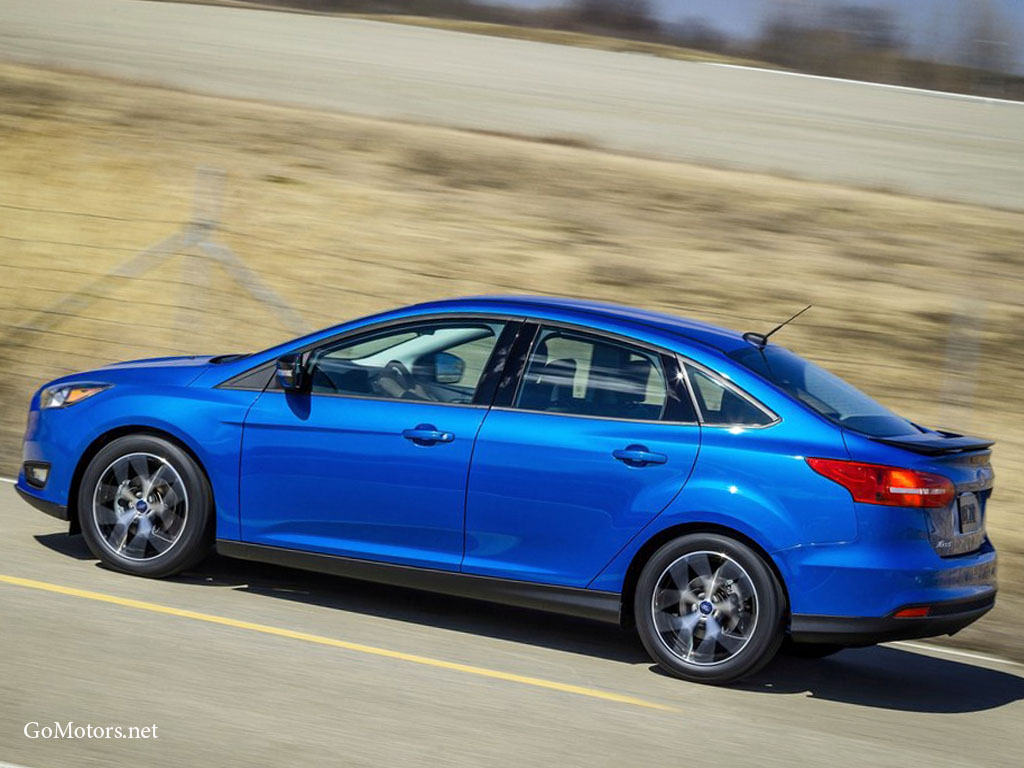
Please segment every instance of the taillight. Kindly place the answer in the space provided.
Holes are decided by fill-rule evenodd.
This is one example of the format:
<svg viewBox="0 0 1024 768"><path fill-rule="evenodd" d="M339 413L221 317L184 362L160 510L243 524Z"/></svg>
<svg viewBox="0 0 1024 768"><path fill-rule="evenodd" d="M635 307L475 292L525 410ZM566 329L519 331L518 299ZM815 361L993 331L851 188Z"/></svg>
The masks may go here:
<svg viewBox="0 0 1024 768"><path fill-rule="evenodd" d="M904 507L934 508L948 506L955 497L955 489L951 480L940 475L904 468L850 461L819 458L806 458L807 463L813 470L846 488L857 502Z"/></svg>

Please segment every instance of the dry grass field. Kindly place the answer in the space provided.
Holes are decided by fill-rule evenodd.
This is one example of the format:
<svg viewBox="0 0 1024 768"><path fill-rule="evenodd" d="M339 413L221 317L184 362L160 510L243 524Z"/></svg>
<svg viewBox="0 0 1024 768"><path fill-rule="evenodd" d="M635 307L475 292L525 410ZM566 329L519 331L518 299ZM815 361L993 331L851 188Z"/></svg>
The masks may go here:
<svg viewBox="0 0 1024 768"><path fill-rule="evenodd" d="M963 428L996 439L997 492L991 508L990 531L1001 551L1003 600L991 618L950 641L1023 659L1024 498L1018 481L1024 468L1024 335L1024 214L610 154L565 137L517 138L368 120L196 96L153 87L11 66L0 66L0 356L8 373L0 382L0 471L15 472L25 409L31 390L52 376L130 357L242 351L264 347L292 335L267 308L251 298L225 272L194 255L173 258L138 276L103 276L139 250L175 231L189 218L196 167L217 166L227 174L219 240L233 249L314 328L413 300L490 292L531 292L584 296L662 309L741 329L766 329L809 302L816 306L777 340L822 363L921 423ZM979 361L949 388L946 360L951 322L960 317L977 317ZM54 309L55 301L77 292L82 301ZM969 361L970 344L952 346Z"/></svg>

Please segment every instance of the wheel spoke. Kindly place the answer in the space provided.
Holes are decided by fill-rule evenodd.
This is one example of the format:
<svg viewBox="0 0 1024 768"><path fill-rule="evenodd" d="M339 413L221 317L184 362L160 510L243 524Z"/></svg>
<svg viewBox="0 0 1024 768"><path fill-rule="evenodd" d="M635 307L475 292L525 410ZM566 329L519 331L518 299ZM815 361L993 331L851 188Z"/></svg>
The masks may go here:
<svg viewBox="0 0 1024 768"><path fill-rule="evenodd" d="M723 627L716 638L717 642L728 651L732 653L742 647L746 640L745 636L732 634Z"/></svg>
<svg viewBox="0 0 1024 768"><path fill-rule="evenodd" d="M703 637L698 644L693 650L693 655L696 655L700 661L710 661L714 660L715 654L715 647L721 633L720 624L710 615L705 618L705 625Z"/></svg>
<svg viewBox="0 0 1024 768"><path fill-rule="evenodd" d="M167 485L165 489L162 491L161 506L166 509L173 510L178 504L180 497L173 485Z"/></svg>
<svg viewBox="0 0 1024 768"><path fill-rule="evenodd" d="M121 513L114 504L116 503L95 504L95 510L97 514L97 522L101 525L116 525L120 517ZM99 515L103 515L104 521L99 520Z"/></svg>
<svg viewBox="0 0 1024 768"><path fill-rule="evenodd" d="M732 588L733 593L741 603L745 603L754 596L753 588L747 579L744 578L733 581Z"/></svg>
<svg viewBox="0 0 1024 768"><path fill-rule="evenodd" d="M147 457L141 454L133 454L129 460L130 467L135 479L139 480L144 488L146 487L150 476Z"/></svg>
<svg viewBox="0 0 1024 768"><path fill-rule="evenodd" d="M161 462L156 470L148 479L143 490L143 497L148 498L158 483L167 465Z"/></svg>
<svg viewBox="0 0 1024 768"><path fill-rule="evenodd" d="M137 523L134 534L124 548L124 551L127 556L141 559L145 556L146 548L148 542L152 531L152 525L146 516L140 516Z"/></svg>
<svg viewBox="0 0 1024 768"><path fill-rule="evenodd" d="M693 632L699 622L699 614L692 613L685 616L676 617L672 623L676 631L673 641L673 647L676 652L681 655L688 655L692 653L693 647Z"/></svg>
<svg viewBox="0 0 1024 768"><path fill-rule="evenodd" d="M174 543L175 539L154 528L149 533L149 542L158 553L162 553L171 547Z"/></svg>
<svg viewBox="0 0 1024 768"><path fill-rule="evenodd" d="M119 496L119 490L118 486L107 483L100 483L97 489L96 498L96 502L102 504L110 504L116 501Z"/></svg>
<svg viewBox="0 0 1024 768"><path fill-rule="evenodd" d="M673 654L689 664L706 666L723 662L741 652L746 646L756 625L757 593L753 582L741 565L723 552L699 551L685 554L666 567L658 581L651 602L655 628L661 640Z"/></svg>
<svg viewBox="0 0 1024 768"><path fill-rule="evenodd" d="M158 456L146 453L129 453L116 460L105 470L96 483L93 498L93 519L105 547L120 558L135 560L149 560L162 555L174 547L183 534L188 513L188 500L184 484L173 464Z"/></svg>
<svg viewBox="0 0 1024 768"><path fill-rule="evenodd" d="M153 505L150 509L151 518L154 518L159 521L159 526L162 530L166 531L170 530L177 518L172 508L163 503L159 502Z"/></svg>
<svg viewBox="0 0 1024 768"><path fill-rule="evenodd" d="M711 578L707 593L710 597L719 588L729 580L729 573L734 567L733 562L725 559L714 572Z"/></svg>
<svg viewBox="0 0 1024 768"><path fill-rule="evenodd" d="M664 589L656 594L654 606L657 611L671 606L681 606L683 592L678 589Z"/></svg>
<svg viewBox="0 0 1024 768"><path fill-rule="evenodd" d="M120 552L124 547L127 539L130 526L136 515L133 509L119 515L116 523L107 540L116 551Z"/></svg>
<svg viewBox="0 0 1024 768"><path fill-rule="evenodd" d="M708 557L706 553L698 553L686 562L692 571L704 581L709 581L712 576L712 568Z"/></svg>

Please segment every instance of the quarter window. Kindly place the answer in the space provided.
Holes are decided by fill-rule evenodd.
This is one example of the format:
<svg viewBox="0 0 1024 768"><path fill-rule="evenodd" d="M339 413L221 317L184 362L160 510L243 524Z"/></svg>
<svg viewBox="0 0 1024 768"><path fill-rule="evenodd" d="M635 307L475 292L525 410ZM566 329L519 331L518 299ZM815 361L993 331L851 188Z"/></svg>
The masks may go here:
<svg viewBox="0 0 1024 768"><path fill-rule="evenodd" d="M774 418L734 389L703 371L687 364L686 367L698 405L703 415L703 422L710 425L725 426L762 426L772 423Z"/></svg>
<svg viewBox="0 0 1024 768"><path fill-rule="evenodd" d="M598 337L557 329L543 328L530 356L526 373L516 398L515 407L527 410L608 418L655 421L661 419L666 403L666 383L659 356L641 349Z"/></svg>
<svg viewBox="0 0 1024 768"><path fill-rule="evenodd" d="M315 351L308 364L312 394L334 394L402 400L463 404L471 403L488 361L503 327L504 323L465 321L446 321L404 326L338 342Z"/></svg>

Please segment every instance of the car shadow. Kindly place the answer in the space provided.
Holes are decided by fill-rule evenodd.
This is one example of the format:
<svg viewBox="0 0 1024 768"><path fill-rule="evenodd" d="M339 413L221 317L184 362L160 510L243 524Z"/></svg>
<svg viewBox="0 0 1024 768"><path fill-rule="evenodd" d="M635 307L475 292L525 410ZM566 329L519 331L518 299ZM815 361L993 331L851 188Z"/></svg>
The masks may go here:
<svg viewBox="0 0 1024 768"><path fill-rule="evenodd" d="M666 674L653 665L635 634L607 624L461 598L307 572L274 565L232 559L213 554L196 569L171 579L177 583L230 589L290 601L575 653L627 664L649 666L653 674ZM1024 699L1024 676L949 659L937 658L891 646L844 650L828 658L812 660L780 655L760 673L732 686L732 690L764 694L802 694L815 698L875 708L924 713L955 713L985 711ZM49 534L34 537L43 545L60 554L81 560L94 559L80 536Z"/></svg>
<svg viewBox="0 0 1024 768"><path fill-rule="evenodd" d="M37 542L57 553L79 560L95 560L94 556L89 549L81 535L69 535L65 532L45 534L33 536Z"/></svg>
<svg viewBox="0 0 1024 768"><path fill-rule="evenodd" d="M935 657L893 646L874 646L847 649L822 659L806 659L780 654L761 672L733 686L737 690L773 694L804 694L812 698L882 709L924 713L961 713L982 711L999 707L1024 699L1024 677L1009 672L979 666L947 658Z"/></svg>
<svg viewBox="0 0 1024 768"><path fill-rule="evenodd" d="M579 653L622 663L639 664L650 660L635 636L613 625L457 597L309 572L273 565L223 557L213 554L197 569L174 578L176 582L220 587L312 605L516 642Z"/></svg>

